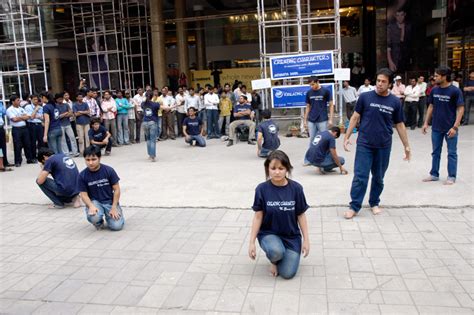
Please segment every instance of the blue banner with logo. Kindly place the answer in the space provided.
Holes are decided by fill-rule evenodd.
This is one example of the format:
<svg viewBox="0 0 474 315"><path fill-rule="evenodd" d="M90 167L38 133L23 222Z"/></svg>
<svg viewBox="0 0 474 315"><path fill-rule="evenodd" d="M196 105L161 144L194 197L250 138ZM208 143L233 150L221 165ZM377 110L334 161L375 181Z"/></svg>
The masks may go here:
<svg viewBox="0 0 474 315"><path fill-rule="evenodd" d="M272 108L301 108L306 107L306 95L307 91L311 88L310 85L294 85L290 86L276 86L271 88ZM323 87L329 89L329 90L334 101L334 83L319 83Z"/></svg>
<svg viewBox="0 0 474 315"><path fill-rule="evenodd" d="M321 52L308 54L291 55L274 57L270 58L270 71L272 80L306 77L313 76L330 75L334 73L333 51L325 51Z"/></svg>

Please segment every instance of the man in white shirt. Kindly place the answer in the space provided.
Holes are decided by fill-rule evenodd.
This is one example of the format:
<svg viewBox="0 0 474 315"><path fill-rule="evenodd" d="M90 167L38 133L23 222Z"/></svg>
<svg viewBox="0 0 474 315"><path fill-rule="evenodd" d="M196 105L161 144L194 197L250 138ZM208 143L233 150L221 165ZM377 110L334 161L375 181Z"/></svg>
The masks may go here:
<svg viewBox="0 0 474 315"><path fill-rule="evenodd" d="M358 96L366 92L369 92L375 90L375 87L369 83L371 83L371 82L369 78L366 78L363 85L360 86L358 90Z"/></svg>
<svg viewBox="0 0 474 315"><path fill-rule="evenodd" d="M141 106L142 103L146 101L146 98L143 91L143 88L139 87L138 86L137 93L133 98L132 100L135 106L135 115L136 135L135 142L140 144L141 132L141 127L143 119L143 110Z"/></svg>
<svg viewBox="0 0 474 315"><path fill-rule="evenodd" d="M420 94L420 88L417 84L416 78L410 78L409 82L410 84L406 87L404 91L405 101L405 112L406 126L413 130L416 128L417 124L416 117L418 106Z"/></svg>
<svg viewBox="0 0 474 315"><path fill-rule="evenodd" d="M173 93L167 89L169 87L162 87L162 102L161 106L162 110L162 140L170 139L174 140L176 139L175 128L174 113L176 109L176 103L173 97L168 94Z"/></svg>
<svg viewBox="0 0 474 315"><path fill-rule="evenodd" d="M183 127L183 122L187 115L186 113L185 104L185 100L186 96L184 93L184 89L181 87L178 88L178 93L175 98L176 106L176 114L178 133L178 137L182 137L183 135L183 130L182 125Z"/></svg>
<svg viewBox="0 0 474 315"><path fill-rule="evenodd" d="M353 113L357 100L358 97L356 89L354 87L350 86L349 81L343 81L343 88L341 92L346 110L347 119L350 120L351 117Z"/></svg>
<svg viewBox="0 0 474 315"><path fill-rule="evenodd" d="M418 76L418 80L417 84L419 88L420 92L420 96L418 104L418 120L417 124L418 128L422 128L424 121L424 113L426 106L426 94L427 84L423 75Z"/></svg>
<svg viewBox="0 0 474 315"><path fill-rule="evenodd" d="M15 166L20 168L22 161L22 156L21 154L22 148L27 159L27 164L34 164L38 162L33 155L31 151L31 147L29 133L26 125L26 121L32 117L27 114L24 108L20 107L21 98L18 96L13 95L10 99L11 106L7 109L6 114L10 121L12 128L12 134L14 149Z"/></svg>
<svg viewBox="0 0 474 315"><path fill-rule="evenodd" d="M252 101L252 97L251 93L249 93L246 89L246 85L242 85L240 89L241 93L240 96L243 95L244 95L247 97L247 101L250 105Z"/></svg>
<svg viewBox="0 0 474 315"><path fill-rule="evenodd" d="M32 154L36 156L37 151L40 147L44 146L43 139L44 130L43 125L44 120L43 115L43 110L42 105L38 96L34 94L31 98L31 104L26 105L25 108L26 113L31 117L27 122L28 129L30 138L31 150Z"/></svg>
<svg viewBox="0 0 474 315"><path fill-rule="evenodd" d="M204 95L204 104L206 108L207 118L207 135L208 133L207 139L220 138L220 131L218 125L218 110L219 98L217 94L217 87L213 87L215 88L210 89L208 93Z"/></svg>
<svg viewBox="0 0 474 315"><path fill-rule="evenodd" d="M196 109L196 111L198 111L200 104L199 105L200 100L198 95L196 95L194 90L191 86L191 88L189 88L189 95L185 97L185 103L184 107L186 112L191 107L192 107Z"/></svg>
<svg viewBox="0 0 474 315"><path fill-rule="evenodd" d="M113 99L110 91L106 90L103 94L103 98L101 104L101 108L103 113L102 116L105 128L112 134L113 144L112 146L122 146L117 143L117 131L115 115L117 111L117 106L115 100Z"/></svg>

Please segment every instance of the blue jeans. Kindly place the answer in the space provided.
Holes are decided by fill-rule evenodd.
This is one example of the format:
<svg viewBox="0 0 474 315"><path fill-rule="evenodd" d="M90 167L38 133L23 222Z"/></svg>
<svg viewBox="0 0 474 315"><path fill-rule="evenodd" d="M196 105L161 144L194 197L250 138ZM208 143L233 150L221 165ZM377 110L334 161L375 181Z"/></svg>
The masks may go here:
<svg viewBox="0 0 474 315"><path fill-rule="evenodd" d="M431 139L432 141L432 146L433 150L432 155L432 167L430 173L433 177L439 178L439 172L441 155L443 143L443 139L445 139L447 144L448 152L448 179L456 180L457 171L457 150L458 132L454 137L450 138L447 135L447 133L438 132L433 130Z"/></svg>
<svg viewBox="0 0 474 315"><path fill-rule="evenodd" d="M324 160L320 163L314 163L311 165L321 168L325 171L328 172L335 168L339 167L338 166L335 162L331 154L327 154ZM345 163L345 159L342 157L337 156L341 165L344 165Z"/></svg>
<svg viewBox="0 0 474 315"><path fill-rule="evenodd" d="M200 135L189 135L189 141L186 137L185 141L186 143L191 144L192 144L193 141L195 141L197 146L201 147L205 147L206 146L206 142L204 138Z"/></svg>
<svg viewBox="0 0 474 315"><path fill-rule="evenodd" d="M352 183L350 195L351 197L350 208L357 212L361 209L362 203L367 189L370 172L372 175L369 202L370 207L378 206L380 202L380 196L383 190L384 184L384 176L389 164L391 149L391 147L378 149L369 148L361 145L357 145L354 169L354 177Z"/></svg>
<svg viewBox="0 0 474 315"><path fill-rule="evenodd" d="M208 137L220 137L220 132L218 124L218 110L216 109L206 109L207 117L207 131Z"/></svg>
<svg viewBox="0 0 474 315"><path fill-rule="evenodd" d="M157 123L154 121L144 121L143 124L144 128L145 138L147 142L147 152L150 157L156 157L156 142L157 134L156 136Z"/></svg>
<svg viewBox="0 0 474 315"><path fill-rule="evenodd" d="M262 147L260 150L259 158L260 157L265 158L269 156L269 154L273 151Z"/></svg>
<svg viewBox="0 0 474 315"><path fill-rule="evenodd" d="M62 130L60 126L59 128L53 129L49 129L47 139L48 137L48 147L53 150L55 154L62 153L61 149L62 147L61 143L62 141Z"/></svg>
<svg viewBox="0 0 474 315"><path fill-rule="evenodd" d="M129 135L128 118L128 114L118 114L117 117L117 134L118 132L117 138L118 144L128 144L129 142Z"/></svg>
<svg viewBox="0 0 474 315"><path fill-rule="evenodd" d="M162 118L163 117L159 116L156 125L157 123L156 138L159 139L161 135L162 125Z"/></svg>
<svg viewBox="0 0 474 315"><path fill-rule="evenodd" d="M315 137L318 132L325 131L327 130L328 122L329 121L317 122L312 122L308 121L309 142L309 148ZM304 162L306 164L310 164L310 163L305 157Z"/></svg>
<svg viewBox="0 0 474 315"><path fill-rule="evenodd" d="M110 212L112 205L110 204L103 204L96 200L92 200L92 203L98 208L98 212L94 215L89 215L88 212L89 211L88 207L85 208L85 212L87 217L87 220L97 228L101 226L104 222L104 216L107 223L108 228L113 231L119 231L122 229L125 222L124 221L123 211L119 205L117 205L117 209L120 214L120 219L116 220L110 216Z"/></svg>
<svg viewBox="0 0 474 315"><path fill-rule="evenodd" d="M63 207L67 203L71 203L74 197L78 196L76 195L78 194L70 196L63 195L61 194L60 189L57 185L54 180L50 178L46 178L46 181L42 184L38 184L39 187L42 191L54 204L55 205L59 207Z"/></svg>
<svg viewBox="0 0 474 315"><path fill-rule="evenodd" d="M261 239L260 244L261 248L263 249L271 263L277 265L278 274L286 279L290 279L294 277L297 272L299 266L300 258L300 253L294 251L286 248L285 247L281 239L276 235L266 235Z"/></svg>

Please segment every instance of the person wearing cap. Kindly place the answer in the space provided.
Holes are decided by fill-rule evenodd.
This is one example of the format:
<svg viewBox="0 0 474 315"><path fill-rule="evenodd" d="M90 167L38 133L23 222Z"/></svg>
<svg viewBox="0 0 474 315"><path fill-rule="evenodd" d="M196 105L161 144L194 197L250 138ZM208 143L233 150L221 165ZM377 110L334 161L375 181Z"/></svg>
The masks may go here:
<svg viewBox="0 0 474 315"><path fill-rule="evenodd" d="M457 175L457 146L459 129L464 112L464 102L462 93L460 89L451 84L450 80L451 74L450 68L446 67L441 67L435 70L435 79L438 86L433 88L429 96L428 101L429 106L426 115L425 121L422 130L423 134L427 133L429 121L432 125L432 134L431 138L433 151L432 152L432 167L429 176L422 181L425 182L439 181L439 171L443 140L447 142L448 158L447 168L448 170L448 176L445 185L454 185Z"/></svg>
<svg viewBox="0 0 474 315"><path fill-rule="evenodd" d="M401 76L397 75L394 80L395 80L395 84L394 82L391 92L394 95L398 98L403 105L404 98L405 96L404 94L406 86L403 84L401 80L402 80Z"/></svg>

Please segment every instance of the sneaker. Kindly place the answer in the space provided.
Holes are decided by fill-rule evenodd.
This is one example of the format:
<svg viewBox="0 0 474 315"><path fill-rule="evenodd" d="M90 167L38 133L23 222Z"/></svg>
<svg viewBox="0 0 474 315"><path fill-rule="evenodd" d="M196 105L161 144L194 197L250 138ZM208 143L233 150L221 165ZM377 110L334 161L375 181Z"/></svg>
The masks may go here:
<svg viewBox="0 0 474 315"><path fill-rule="evenodd" d="M105 155L108 156L112 153L109 151L105 151Z"/></svg>
<svg viewBox="0 0 474 315"><path fill-rule="evenodd" d="M228 140L228 142L226 146L229 147L233 145L233 140Z"/></svg>
<svg viewBox="0 0 474 315"><path fill-rule="evenodd" d="M80 153L78 152L72 156L77 157L81 156L80 155Z"/></svg>
<svg viewBox="0 0 474 315"><path fill-rule="evenodd" d="M100 231L98 230L102 230L106 227L104 227L104 223L102 221L102 223L98 225L94 225L94 226L96 229L96 230Z"/></svg>
<svg viewBox="0 0 474 315"><path fill-rule="evenodd" d="M249 140L246 142L250 145L255 145L256 144L254 140Z"/></svg>

